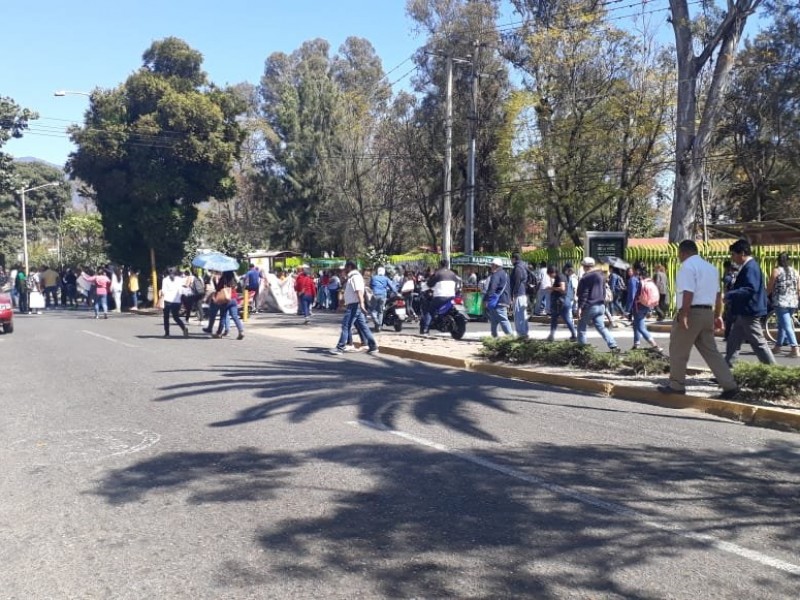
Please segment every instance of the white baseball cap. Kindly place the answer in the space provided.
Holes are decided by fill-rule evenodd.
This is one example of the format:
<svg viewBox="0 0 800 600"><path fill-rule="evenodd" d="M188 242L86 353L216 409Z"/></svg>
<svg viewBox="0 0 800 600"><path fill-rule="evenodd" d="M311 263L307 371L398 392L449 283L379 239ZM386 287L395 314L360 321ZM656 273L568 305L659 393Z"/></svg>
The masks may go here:
<svg viewBox="0 0 800 600"><path fill-rule="evenodd" d="M497 257L496 257L492 259L491 264L491 265L495 266L499 266L502 267L503 263L501 258Z"/></svg>
<svg viewBox="0 0 800 600"><path fill-rule="evenodd" d="M585 257L582 261L582 265L587 267L591 267L595 266L596 262L592 257Z"/></svg>

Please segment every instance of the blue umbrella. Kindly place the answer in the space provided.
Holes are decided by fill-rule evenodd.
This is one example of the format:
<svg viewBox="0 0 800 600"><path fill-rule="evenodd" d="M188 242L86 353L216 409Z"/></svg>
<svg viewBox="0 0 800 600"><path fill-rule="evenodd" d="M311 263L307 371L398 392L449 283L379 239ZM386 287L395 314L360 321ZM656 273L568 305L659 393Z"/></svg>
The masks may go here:
<svg viewBox="0 0 800 600"><path fill-rule="evenodd" d="M239 267L239 263L233 258L217 252L212 252L198 255L192 260L192 265L207 270L223 272L228 271L236 271Z"/></svg>

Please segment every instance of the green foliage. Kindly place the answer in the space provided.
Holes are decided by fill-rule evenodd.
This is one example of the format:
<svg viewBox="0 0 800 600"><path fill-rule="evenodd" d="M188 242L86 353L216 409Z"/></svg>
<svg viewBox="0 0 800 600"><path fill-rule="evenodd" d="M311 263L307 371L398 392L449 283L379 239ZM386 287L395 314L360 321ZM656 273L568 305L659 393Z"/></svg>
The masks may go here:
<svg viewBox="0 0 800 600"><path fill-rule="evenodd" d="M800 400L800 367L777 365L767 365L759 363L751 363L741 361L734 366L733 373L735 379L740 388L752 394L758 398L768 400L791 399Z"/></svg>
<svg viewBox="0 0 800 600"><path fill-rule="evenodd" d="M29 121L37 119L38 115L34 112L19 106L9 97L0 96L0 150L11 138L20 138L28 127ZM14 182L13 177L14 168L12 158L4 153L0 152L0 195L11 192L18 187Z"/></svg>
<svg viewBox="0 0 800 600"><path fill-rule="evenodd" d="M391 259L386 253L373 247L369 247L361 258L361 264L368 268L375 268L391 264Z"/></svg>
<svg viewBox="0 0 800 600"><path fill-rule="evenodd" d="M202 56L178 38L168 38L153 43L143 56L143 66L115 89L94 91L83 126L71 129L71 138L79 148L70 157L68 168L72 177L81 179L94 189L96 206L101 213L111 258L140 267L149 265L149 249L154 248L159 266L177 264L183 256L185 242L190 235L197 213L197 205L212 198L227 199L236 192L231 170L244 136L236 118L244 110L240 98L233 93L210 85L201 69Z"/></svg>
<svg viewBox="0 0 800 600"><path fill-rule="evenodd" d="M553 366L573 367L593 371L622 371L644 376L667 373L669 369L668 359L652 349L644 349L633 350L620 355L599 351L590 345L581 345L568 341L554 342L532 339L522 339L511 336L494 338L488 337L482 339L481 355L492 361L504 361L516 364L527 364L532 363Z"/></svg>
<svg viewBox="0 0 800 600"><path fill-rule="evenodd" d="M60 230L63 242L62 249L63 261L65 265L80 266L90 266L103 264L107 263L106 244L103 235L102 216L98 213L89 213L69 212L60 224Z"/></svg>

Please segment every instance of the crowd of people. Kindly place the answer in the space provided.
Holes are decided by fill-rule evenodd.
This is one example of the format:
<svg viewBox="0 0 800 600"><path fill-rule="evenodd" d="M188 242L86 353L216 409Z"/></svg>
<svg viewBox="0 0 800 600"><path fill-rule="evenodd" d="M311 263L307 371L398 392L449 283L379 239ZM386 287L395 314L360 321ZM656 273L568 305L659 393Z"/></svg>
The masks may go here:
<svg viewBox="0 0 800 600"><path fill-rule="evenodd" d="M13 306L21 313L40 314L43 310L76 309L82 306L95 312L95 318L100 318L101 311L104 318L108 318L109 310L119 313L124 308L136 309L139 301L139 273L134 269L124 269L108 264L97 268L85 267L63 267L56 269L43 265L26 273L24 267L17 265L1 277L10 283Z"/></svg>

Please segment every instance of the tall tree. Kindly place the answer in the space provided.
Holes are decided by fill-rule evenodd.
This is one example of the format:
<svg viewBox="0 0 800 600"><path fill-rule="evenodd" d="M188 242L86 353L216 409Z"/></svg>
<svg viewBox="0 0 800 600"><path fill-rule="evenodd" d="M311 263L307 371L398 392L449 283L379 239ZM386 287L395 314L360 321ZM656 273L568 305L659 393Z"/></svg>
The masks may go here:
<svg viewBox="0 0 800 600"><path fill-rule="evenodd" d="M688 0L669 0L677 57L677 99L675 145L675 187L669 233L671 243L693 237L697 210L701 201L703 165L710 147L716 126L721 116L738 45L747 20L761 4L763 0L726 0L725 11L717 18L712 14L698 23L690 13ZM705 70L711 68L711 74L702 95L698 81ZM715 3L702 2L703 8L707 10Z"/></svg>
<svg viewBox="0 0 800 600"><path fill-rule="evenodd" d="M656 49L651 36L644 34L639 38L612 25L602 4L590 1L545 3L533 0L513 0L514 7L525 19L525 24L505 37L509 59L524 72L527 92L514 95L508 106L509 118L505 128L504 157L512 162L510 176L522 180L527 188L527 203L546 223L546 244L558 247L566 235L575 245L581 245L585 229L649 230L642 218L653 212L652 201L664 147L665 125L668 113L668 59Z"/></svg>
<svg viewBox="0 0 800 600"><path fill-rule="evenodd" d="M72 128L71 137L79 148L69 156L68 168L72 177L81 179L93 188L112 258L140 266L147 266L149 250L154 248L159 266L174 264L183 257L183 246L190 233L197 214L197 205L212 198L223 199L231 197L236 191L231 169L244 135L236 119L243 110L239 97L210 83L202 69L202 55L179 39L171 37L153 43L143 54L143 66L115 89L94 91L83 127Z"/></svg>

